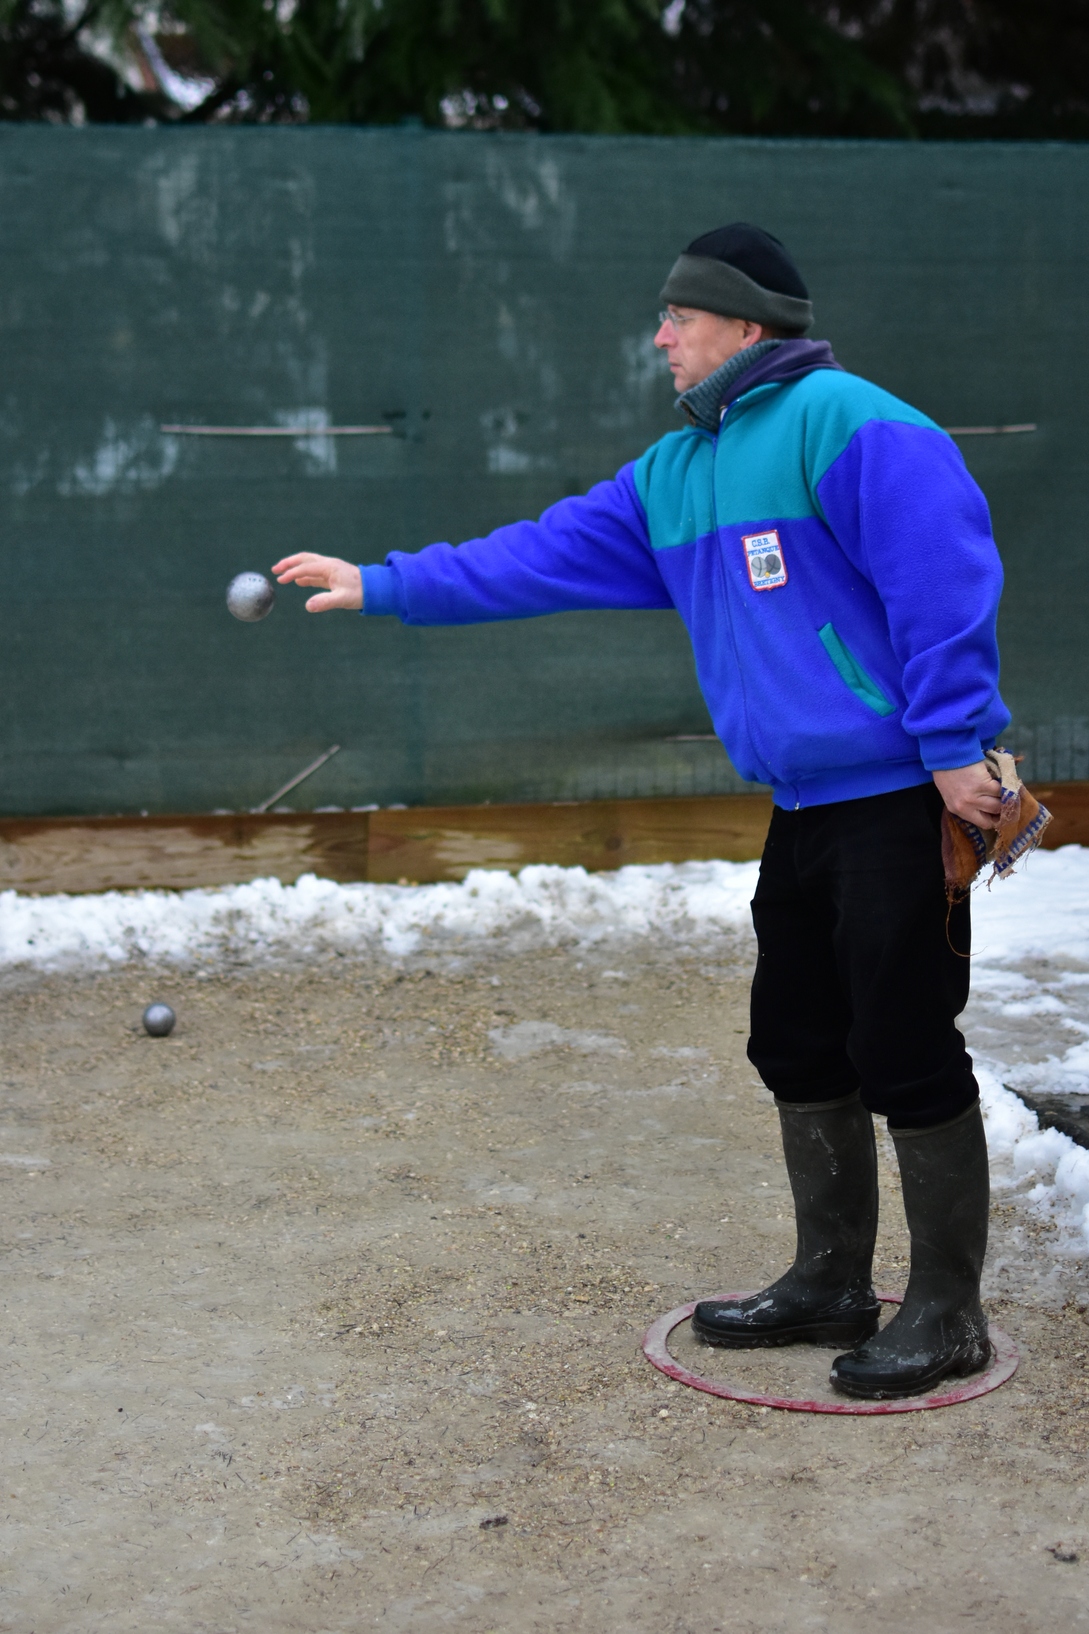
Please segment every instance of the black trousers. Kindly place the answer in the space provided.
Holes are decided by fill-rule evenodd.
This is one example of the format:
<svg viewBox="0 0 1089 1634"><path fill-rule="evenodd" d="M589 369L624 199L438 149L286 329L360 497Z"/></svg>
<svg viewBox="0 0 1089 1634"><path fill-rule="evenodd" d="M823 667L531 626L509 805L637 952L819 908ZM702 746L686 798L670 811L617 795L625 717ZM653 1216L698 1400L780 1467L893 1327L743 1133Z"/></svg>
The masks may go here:
<svg viewBox="0 0 1089 1634"><path fill-rule="evenodd" d="M940 847L941 796L930 783L894 793L792 811L774 810L752 909L758 944L758 962L752 990L749 1057L767 1087L783 1102L829 1101L859 1088L864 1105L897 1128L925 1128L956 1117L979 1098L971 1061L955 1023L969 993L970 910L967 901L947 912Z"/></svg>

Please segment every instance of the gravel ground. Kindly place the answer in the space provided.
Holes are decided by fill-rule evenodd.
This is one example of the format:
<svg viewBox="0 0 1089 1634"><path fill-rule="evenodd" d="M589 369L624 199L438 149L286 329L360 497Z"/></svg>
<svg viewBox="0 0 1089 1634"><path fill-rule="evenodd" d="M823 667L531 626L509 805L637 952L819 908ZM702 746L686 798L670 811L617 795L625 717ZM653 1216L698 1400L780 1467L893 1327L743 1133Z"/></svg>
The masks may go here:
<svg viewBox="0 0 1089 1634"><path fill-rule="evenodd" d="M1045 1232L1008 1203L995 1208L990 1311L1023 1348L1022 1371L996 1395L947 1411L876 1420L787 1416L714 1399L668 1382L642 1359L638 1341L653 1316L699 1294L760 1285L789 1261L793 1234L773 1108L745 1060L745 948L690 959L628 948L592 959L548 952L400 972L333 958L313 968L7 979L0 993L4 1043L0 1183L5 1261L4 1465L0 1627L20 1634L273 1631L674 1631L1044 1630L1089 1628L1089 1395L1083 1266L1055 1260ZM797 1391L817 1386L833 1353L809 1350L731 1358L697 1349L680 1333L675 1349L704 1368ZM902 1289L907 1243L883 1137L886 1188L878 1284ZM161 995L180 1020L170 1040L148 1040L137 1025L143 1004Z"/></svg>

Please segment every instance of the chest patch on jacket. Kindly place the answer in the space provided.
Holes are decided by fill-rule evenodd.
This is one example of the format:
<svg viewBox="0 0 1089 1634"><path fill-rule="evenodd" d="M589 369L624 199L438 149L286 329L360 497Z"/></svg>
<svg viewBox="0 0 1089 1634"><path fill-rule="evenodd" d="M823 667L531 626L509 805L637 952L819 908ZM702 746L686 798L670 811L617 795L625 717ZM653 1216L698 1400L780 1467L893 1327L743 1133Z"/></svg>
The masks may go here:
<svg viewBox="0 0 1089 1634"><path fill-rule="evenodd" d="M742 537L750 581L754 590L770 590L786 584L788 576L780 540L777 530Z"/></svg>

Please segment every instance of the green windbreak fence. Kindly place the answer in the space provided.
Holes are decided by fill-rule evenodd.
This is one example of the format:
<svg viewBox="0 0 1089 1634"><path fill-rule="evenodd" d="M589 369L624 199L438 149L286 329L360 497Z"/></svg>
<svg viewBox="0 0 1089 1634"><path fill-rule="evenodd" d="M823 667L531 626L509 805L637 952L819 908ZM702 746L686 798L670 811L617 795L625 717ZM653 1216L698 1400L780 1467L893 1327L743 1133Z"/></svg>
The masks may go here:
<svg viewBox="0 0 1089 1634"><path fill-rule="evenodd" d="M812 286L819 322L843 363L917 404L945 426L1034 425L1033 431L965 436L960 446L991 501L1008 576L1003 616L1004 686L1029 774L1047 779L1089 777L1087 280L1089 276L1089 151L1080 147L502 137L366 129L68 130L0 127L0 442L3 548L0 803L9 814L236 809L255 804L333 742L344 747L290 802L300 807L706 793L742 787L710 732L683 629L674 614L586 614L460 630L409 630L390 620L305 616L299 591L281 592L273 616L256 627L233 622L223 606L227 579L302 547L369 561L437 539L461 540L586 489L674 425L671 382L652 345L660 284L675 254L694 234L733 218L760 222L788 242ZM288 437L201 437L163 426L299 427ZM392 435L332 436L324 427L389 425Z"/></svg>

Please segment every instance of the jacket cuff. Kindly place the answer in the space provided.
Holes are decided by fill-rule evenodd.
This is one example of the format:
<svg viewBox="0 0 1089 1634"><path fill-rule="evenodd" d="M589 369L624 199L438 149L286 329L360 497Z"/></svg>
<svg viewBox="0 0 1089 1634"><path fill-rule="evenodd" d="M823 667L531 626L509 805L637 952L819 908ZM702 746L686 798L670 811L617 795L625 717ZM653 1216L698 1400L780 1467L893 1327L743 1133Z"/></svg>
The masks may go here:
<svg viewBox="0 0 1089 1634"><path fill-rule="evenodd" d="M962 731L939 732L919 735L918 742L923 765L930 771L955 769L979 762L984 758L982 744L977 733L967 729Z"/></svg>
<svg viewBox="0 0 1089 1634"><path fill-rule="evenodd" d="M393 568L383 564L361 565L363 592L363 604L361 612L364 616L394 615L404 620L407 610L403 588L399 577Z"/></svg>

